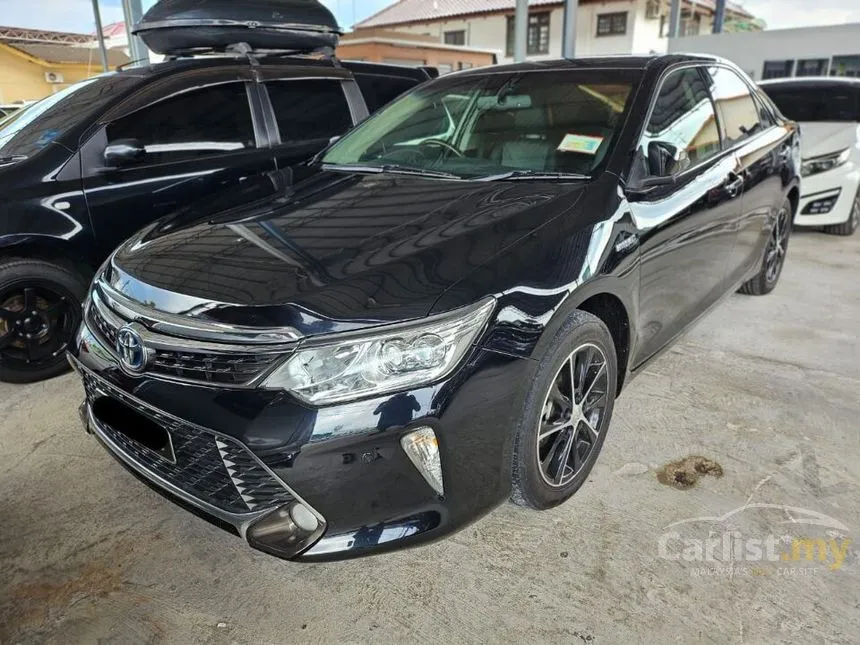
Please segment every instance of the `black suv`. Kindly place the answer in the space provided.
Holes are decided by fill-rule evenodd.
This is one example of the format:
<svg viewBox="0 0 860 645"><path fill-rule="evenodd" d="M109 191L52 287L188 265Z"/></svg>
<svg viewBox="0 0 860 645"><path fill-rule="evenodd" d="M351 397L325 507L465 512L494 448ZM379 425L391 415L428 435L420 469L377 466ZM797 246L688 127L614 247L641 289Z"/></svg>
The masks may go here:
<svg viewBox="0 0 860 645"><path fill-rule="evenodd" d="M109 252L138 229L160 217L209 198L220 189L241 187L249 178L305 161L368 115L404 91L434 76L436 70L294 57L210 56L175 60L151 66L124 70L80 82L13 116L0 129L0 381L27 382L53 376L68 368L63 354L80 320L80 308L90 279Z"/></svg>
<svg viewBox="0 0 860 645"><path fill-rule="evenodd" d="M621 57L530 63L452 74L413 89L353 130L266 195L260 188L246 205L157 222L120 247L95 279L81 330L70 356L85 382L85 424L116 458L160 491L247 539L253 546L285 558L314 559L347 557L425 542L453 532L508 498L540 510L560 504L584 484L608 434L615 397L626 383L711 307L735 290L758 295L774 289L780 277L799 196L799 133L734 65L714 58L673 55L647 58Z"/></svg>

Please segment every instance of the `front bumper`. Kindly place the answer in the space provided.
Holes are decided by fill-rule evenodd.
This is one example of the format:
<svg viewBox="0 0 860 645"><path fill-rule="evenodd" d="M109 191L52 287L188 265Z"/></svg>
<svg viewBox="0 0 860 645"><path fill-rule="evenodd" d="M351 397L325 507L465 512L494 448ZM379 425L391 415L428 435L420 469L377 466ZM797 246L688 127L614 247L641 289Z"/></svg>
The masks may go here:
<svg viewBox="0 0 860 645"><path fill-rule="evenodd" d="M798 211L794 221L795 225L804 226L820 226L838 224L848 221L854 201L860 187L860 166L850 161L844 165L829 171L803 178L801 183L802 191ZM826 212L815 213L816 206L834 199L831 208Z"/></svg>
<svg viewBox="0 0 860 645"><path fill-rule="evenodd" d="M531 361L479 349L459 371L443 383L405 393L417 403L418 411L385 413L396 397L387 397L317 409L307 408L285 393L183 384L146 376L131 376L121 370L111 350L83 324L69 358L83 378L88 397L83 407L88 428L111 454L136 475L174 501L247 539L253 547L290 559L309 560L339 559L424 543L450 534L484 514L509 497L513 430L522 395L519 384L528 382ZM176 467L169 467L99 418L98 399L118 400L166 429L172 438ZM318 528L287 548L273 549L255 539L255 528L292 504L301 504L319 520ZM439 438L445 497L438 496L404 453L399 440L416 427L431 427Z"/></svg>

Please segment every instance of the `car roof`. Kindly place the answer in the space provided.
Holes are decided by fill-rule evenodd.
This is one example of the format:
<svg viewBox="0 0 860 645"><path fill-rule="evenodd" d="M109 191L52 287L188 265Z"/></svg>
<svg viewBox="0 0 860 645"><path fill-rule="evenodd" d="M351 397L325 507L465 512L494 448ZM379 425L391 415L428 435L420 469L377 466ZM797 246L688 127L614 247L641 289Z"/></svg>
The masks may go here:
<svg viewBox="0 0 860 645"><path fill-rule="evenodd" d="M842 77L814 76L808 76L806 77L788 77L775 79L771 79L760 81L759 85L766 87L780 85L795 85L824 86L828 85L835 86L839 85L844 86L846 85L860 87L860 78Z"/></svg>
<svg viewBox="0 0 860 645"><path fill-rule="evenodd" d="M534 71L560 71L578 69L638 69L665 68L676 64L690 62L710 63L719 62L728 62L718 57L699 54L652 54L648 55L614 55L556 59L552 60L532 61L465 70L457 73L459 75L473 75L477 76L490 73L510 73Z"/></svg>

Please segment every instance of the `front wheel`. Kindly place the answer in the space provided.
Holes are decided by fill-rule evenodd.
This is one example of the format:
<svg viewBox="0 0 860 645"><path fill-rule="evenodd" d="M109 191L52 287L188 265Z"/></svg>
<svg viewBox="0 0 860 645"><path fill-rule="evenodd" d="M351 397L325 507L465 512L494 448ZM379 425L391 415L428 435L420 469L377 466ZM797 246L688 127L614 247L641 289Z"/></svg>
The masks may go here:
<svg viewBox="0 0 860 645"><path fill-rule="evenodd" d="M541 510L553 507L567 500L580 488L587 478L603 445L612 415L617 385L617 359L612 337L605 324L598 318L586 312L576 310L565 323L538 364L517 430L513 470L513 501L518 504Z"/></svg>
<svg viewBox="0 0 860 645"><path fill-rule="evenodd" d="M81 305L87 290L86 281L80 276L61 266L41 260L25 259L0 259L0 381L15 383L29 383L59 375L68 369L65 353L81 320Z"/></svg>
<svg viewBox="0 0 860 645"><path fill-rule="evenodd" d="M754 277L742 285L738 292L749 295L764 295L770 293L776 286L781 275L786 257L791 232L793 208L790 201L786 199L778 212L765 249L759 273Z"/></svg>

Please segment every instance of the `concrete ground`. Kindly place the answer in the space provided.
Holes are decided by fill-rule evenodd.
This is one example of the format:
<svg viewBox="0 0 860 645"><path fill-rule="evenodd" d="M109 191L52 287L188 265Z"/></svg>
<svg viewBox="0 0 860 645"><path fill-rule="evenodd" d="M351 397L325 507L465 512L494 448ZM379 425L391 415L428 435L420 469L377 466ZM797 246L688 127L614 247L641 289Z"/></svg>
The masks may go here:
<svg viewBox="0 0 860 645"><path fill-rule="evenodd" d="M74 375L27 387L0 387L0 643L208 643L608 643L860 643L860 590L857 553L860 525L860 235L848 239L796 231L781 284L769 298L733 296L627 388L618 403L608 441L589 482L569 503L540 514L506 504L450 539L429 547L344 563L309 565L286 563L251 550L243 542L172 506L128 475L80 427L75 410L83 393ZM781 561L752 557L730 572L698 555L723 551L702 544L727 532L732 539L777 540L781 551L792 548L781 537L824 535L824 560ZM660 483L656 473L666 464L694 454L716 461L723 476L703 475L696 486L683 491ZM725 519L672 524L689 518L718 517L742 508Z"/></svg>

